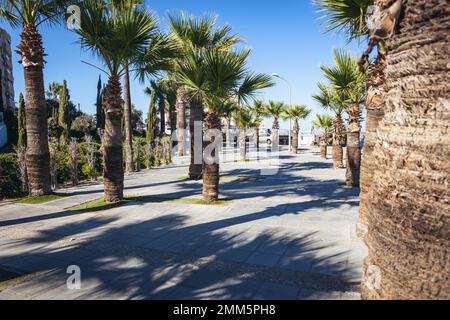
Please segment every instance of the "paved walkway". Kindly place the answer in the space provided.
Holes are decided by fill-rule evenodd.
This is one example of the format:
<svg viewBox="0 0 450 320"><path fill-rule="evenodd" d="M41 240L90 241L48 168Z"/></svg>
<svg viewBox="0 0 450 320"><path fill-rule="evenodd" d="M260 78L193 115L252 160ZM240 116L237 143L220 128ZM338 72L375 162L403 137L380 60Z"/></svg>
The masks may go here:
<svg viewBox="0 0 450 320"><path fill-rule="evenodd" d="M356 238L355 231L358 209L358 190L344 187L344 170L332 170L331 160L320 160L317 148L306 148L294 157L282 151L280 171L275 175L262 176L259 169L268 169L268 162L229 162L222 165L221 196L233 198L227 206L209 206L178 203L139 201L105 211L79 213L66 210L70 206L98 198L102 195L102 185L98 184L68 190L73 196L41 205L0 204L0 269L22 271L26 275L0 285L0 299L345 299L358 299L362 260L366 254L365 246ZM187 167L178 160L178 164L135 174L126 178L126 195L151 195L175 198L201 195L201 182L181 180L187 173ZM68 276L66 270L69 265L78 265L81 270L81 289L69 290L66 283Z"/></svg>

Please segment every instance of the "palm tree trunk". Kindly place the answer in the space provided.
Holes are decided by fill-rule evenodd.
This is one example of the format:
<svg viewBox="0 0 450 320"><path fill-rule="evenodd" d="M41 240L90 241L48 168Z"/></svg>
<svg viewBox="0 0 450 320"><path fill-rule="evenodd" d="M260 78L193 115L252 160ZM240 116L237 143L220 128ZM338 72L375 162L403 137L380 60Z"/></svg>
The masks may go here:
<svg viewBox="0 0 450 320"><path fill-rule="evenodd" d="M191 99L190 108L190 120L189 118L190 133L191 149L190 156L191 160L189 170L189 179L200 179L202 175L203 165L203 134L202 130L203 114L203 107L202 102L198 99Z"/></svg>
<svg viewBox="0 0 450 320"><path fill-rule="evenodd" d="M203 165L203 197L206 202L210 202L217 201L219 196L219 150L213 149L210 154L206 154L208 150L205 150L205 161ZM219 116L215 113L209 113L205 120L205 129L207 133L205 136L205 143L209 146L210 144L215 142L215 139L210 137L212 136L208 133L210 129L215 130L219 132L221 131L221 124ZM217 137L218 139L222 140L222 136L218 134ZM217 147L220 147L221 141L217 142Z"/></svg>
<svg viewBox="0 0 450 320"><path fill-rule="evenodd" d="M360 178L360 196L359 219L357 226L357 234L362 240L367 232L367 193L371 186L373 173L374 170L373 155L374 146L376 141L376 131L380 122L384 115L384 108L385 84L384 69L385 59L384 55L379 54L370 72L368 96L365 105L367 111L366 116L366 128L364 140L364 146L362 152L362 156Z"/></svg>
<svg viewBox="0 0 450 320"><path fill-rule="evenodd" d="M178 156L184 156L186 153L185 147L186 139L186 108L188 104L188 97L183 87L179 87L177 91L176 109L177 113L177 118L176 122L177 126Z"/></svg>
<svg viewBox="0 0 450 320"><path fill-rule="evenodd" d="M230 148L233 146L232 140L231 129L231 119L227 119L226 137L226 145L229 149Z"/></svg>
<svg viewBox="0 0 450 320"><path fill-rule="evenodd" d="M272 150L278 150L279 142L279 124L278 117L275 117L273 122L272 131Z"/></svg>
<svg viewBox="0 0 450 320"><path fill-rule="evenodd" d="M344 168L343 167L343 158L342 137L342 120L341 116L337 115L333 121L333 140L332 151L333 165L334 169Z"/></svg>
<svg viewBox="0 0 450 320"><path fill-rule="evenodd" d="M295 120L292 132L292 136L291 153L296 154L297 154L298 150L299 138L299 125L298 120Z"/></svg>
<svg viewBox="0 0 450 320"><path fill-rule="evenodd" d="M44 78L43 80L44 53L41 36L34 26L26 25L23 29L21 36L21 41L18 47L18 52L21 56L21 63L24 68L24 73L26 97L26 120L27 142L26 165L30 190L30 194L34 196L45 195L51 193L50 168L50 157L48 139L47 108L45 99Z"/></svg>
<svg viewBox="0 0 450 320"><path fill-rule="evenodd" d="M450 198L448 189L450 173L450 119L448 75L448 48L450 40L448 29L448 18L450 14L450 7L446 0L417 0L404 2L404 15L398 32L388 43L388 53L386 57L386 95L385 114L378 127L373 154L374 169L371 186L367 195L367 209L368 233L364 239L370 252L364 264L364 275L362 285L362 297L366 299L450 299L450 228ZM383 8L393 1L376 1Z"/></svg>
<svg viewBox="0 0 450 320"><path fill-rule="evenodd" d="M347 154L346 161L346 185L352 187L359 187L360 169L361 158L360 139L360 108L358 104L351 104L348 109L349 119L349 123L347 129L347 146L346 150Z"/></svg>
<svg viewBox="0 0 450 320"><path fill-rule="evenodd" d="M240 130L239 139L240 155L240 159L241 161L245 161L246 159L246 140L247 134L246 130L242 129Z"/></svg>
<svg viewBox="0 0 450 320"><path fill-rule="evenodd" d="M321 158L326 159L327 157L327 144L328 146L327 142L323 141L321 141L320 144L320 154Z"/></svg>
<svg viewBox="0 0 450 320"><path fill-rule="evenodd" d="M121 85L118 77L114 76L109 78L104 97L105 121L105 128L103 142L104 170L103 174L105 194L105 202L115 202L123 199L124 176L123 165L122 138L121 122L122 120L122 112Z"/></svg>
<svg viewBox="0 0 450 320"><path fill-rule="evenodd" d="M129 69L127 64L125 68L124 81L124 113L125 135L125 149L126 157L125 161L126 165L126 172L128 173L134 171L133 155L132 136L131 108L131 97L129 75Z"/></svg>

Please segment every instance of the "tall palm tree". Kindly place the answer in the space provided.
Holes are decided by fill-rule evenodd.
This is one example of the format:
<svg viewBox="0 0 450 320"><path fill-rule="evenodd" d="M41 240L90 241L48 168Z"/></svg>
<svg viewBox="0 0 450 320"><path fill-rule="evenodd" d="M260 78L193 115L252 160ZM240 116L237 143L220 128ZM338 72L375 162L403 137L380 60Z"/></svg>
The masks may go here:
<svg viewBox="0 0 450 320"><path fill-rule="evenodd" d="M334 113L333 124L333 144L332 149L333 167L336 169L343 168L343 157L342 136L344 128L343 119L342 120L343 114L346 110L346 98L339 95L335 88L331 86L327 86L318 82L318 86L320 93L316 95L313 95L313 99L317 101L322 107L333 112Z"/></svg>
<svg viewBox="0 0 450 320"><path fill-rule="evenodd" d="M299 145L299 135L300 131L299 122L302 119L306 119L309 115L311 113L311 109L309 109L304 105L296 105L294 106L286 107L282 115L283 120L293 119L294 123L292 134L293 134L292 138L291 151L293 154L297 154Z"/></svg>
<svg viewBox="0 0 450 320"><path fill-rule="evenodd" d="M399 24L398 32L388 42L389 51L386 56L386 96L385 115L377 129L375 146L373 153L374 171L372 175L372 184L367 193L367 212L368 232L365 238L369 254L364 264L364 274L362 286L362 297L366 299L450 299L450 279L448 275L450 264L450 242L449 231L450 211L448 187L450 172L450 134L450 110L449 105L450 87L445 82L448 77L448 55L445 50L449 45L448 20L450 9L447 1L433 0L413 1L404 1L404 15ZM377 1L384 11L394 1Z"/></svg>
<svg viewBox="0 0 450 320"><path fill-rule="evenodd" d="M181 15L169 15L169 26L171 33L171 37L178 50L178 54L174 61L186 59L192 49L196 51L209 48L216 48L219 50L231 50L235 44L241 41L239 37L232 33L231 27L227 25L219 27L215 27L217 17L205 16L199 18L182 13ZM201 177L203 165L200 158L195 161L195 153L199 154L202 147L203 142L199 140L200 146L196 146L196 141L194 129L194 124L203 122L203 103L200 97L192 97L186 93L186 88L180 85L177 92L177 102L176 106L177 114L177 127L179 148L178 149L178 155L181 156L185 154L184 145L185 137L186 115L186 108L190 106L190 118L189 122L191 147L191 161L189 169L189 177L193 178L197 178ZM171 73L177 74L176 62Z"/></svg>
<svg viewBox="0 0 450 320"><path fill-rule="evenodd" d="M282 102L269 101L269 103L264 106L264 108L263 113L265 117L272 117L273 119L272 132L272 138L271 136L272 144L272 150L274 150L278 149L279 141L279 119L286 107L284 103Z"/></svg>
<svg viewBox="0 0 450 320"><path fill-rule="evenodd" d="M38 1L20 0L1 0L0 5L0 19L8 22L14 27L22 27L21 40L17 51L21 57L20 62L24 69L25 88L27 145L26 160L28 178L31 195L43 195L51 193L50 172L50 157L48 139L47 108L45 98L45 92L43 75L44 61L44 51L42 37L37 28L45 23L54 23L63 19L66 6L70 1L56 0L42 0Z"/></svg>
<svg viewBox="0 0 450 320"><path fill-rule="evenodd" d="M120 77L124 75L126 68L124 61L128 61L137 53L144 54L151 40L151 31L153 27L153 21L150 15L144 10L140 11L130 10L114 10L100 2L95 0L85 0L81 6L81 28L76 30L83 48L96 54L104 64L109 78L104 94L103 105L105 112L105 131L103 140L104 174L105 202L116 202L123 198L123 184L124 180L121 125L122 119L122 102Z"/></svg>
<svg viewBox="0 0 450 320"><path fill-rule="evenodd" d="M236 101L232 100L227 100L221 108L221 113L223 118L225 118L226 124L225 134L226 136L226 146L230 148L234 145L233 140L231 129L232 119L233 121L233 116L238 108Z"/></svg>
<svg viewBox="0 0 450 320"><path fill-rule="evenodd" d="M365 94L365 75L361 72L356 59L352 58L351 54L343 50L334 50L334 58L335 64L333 67L321 66L321 69L325 72L326 76L338 95L348 102L347 112L349 116L347 130L346 185L351 186L358 187L359 183L361 155L360 140L360 133L361 129L360 120L361 116L360 105L364 102Z"/></svg>
<svg viewBox="0 0 450 320"><path fill-rule="evenodd" d="M327 157L327 149L329 138L330 135L332 130L333 124L333 118L330 116L326 114L321 115L317 114L315 119L313 121L312 129L318 129L323 131L322 136L322 138L320 144L320 153L322 158L326 159Z"/></svg>
<svg viewBox="0 0 450 320"><path fill-rule="evenodd" d="M362 156L360 178L360 211L357 232L361 238L367 231L366 210L366 196L372 182L373 164L373 160L372 155L375 143L376 130L380 121L384 115L385 77L384 73L385 57L387 50L385 43L386 36L393 33L395 26L399 19L402 0L390 1L391 7L386 7L383 11L382 23L379 29L369 29L366 19L369 6L375 4L373 0L317 0L313 3L320 7L319 11L326 22L326 27L328 31L336 30L345 32L349 41L353 39L358 39L362 37L367 37L368 41L368 47L361 57L359 64L362 66L368 62L369 56L374 47L378 47L378 53L374 63L370 64L367 80L368 93L365 105L367 111L366 118L366 126Z"/></svg>
<svg viewBox="0 0 450 320"><path fill-rule="evenodd" d="M235 110L234 117L236 121L237 128L239 129L239 137L240 157L241 161L245 161L246 159L247 146L246 144L247 134L250 129L256 127L256 118L252 109L246 106L245 106Z"/></svg>
<svg viewBox="0 0 450 320"><path fill-rule="evenodd" d="M259 133L259 129L262 123L264 115L264 108L265 108L264 104L262 100L254 100L252 108L251 108L255 117L255 146L257 150L259 150L260 138Z"/></svg>
<svg viewBox="0 0 450 320"><path fill-rule="evenodd" d="M188 94L194 97L198 97L205 104L207 111L207 115L205 119L205 126L206 134L204 138L208 145L205 149L205 156L203 168L203 196L205 201L210 202L218 200L219 192L219 152L222 142L222 137L220 116L222 107L227 100L235 99L238 93L243 101L247 101L258 91L273 85L272 81L270 76L250 73L246 65L250 51L246 49L238 52L216 48L208 48L201 50L191 50L188 58L177 62L177 75L179 83L185 87Z"/></svg>

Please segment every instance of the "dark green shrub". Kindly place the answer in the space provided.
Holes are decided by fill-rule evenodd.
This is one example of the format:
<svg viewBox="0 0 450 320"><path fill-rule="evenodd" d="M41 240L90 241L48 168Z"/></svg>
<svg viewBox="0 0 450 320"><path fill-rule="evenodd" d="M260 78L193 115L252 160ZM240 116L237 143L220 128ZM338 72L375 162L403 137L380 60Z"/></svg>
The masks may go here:
<svg viewBox="0 0 450 320"><path fill-rule="evenodd" d="M21 180L19 168L17 160L17 156L14 154L0 154L0 199L17 197L22 195L21 188Z"/></svg>

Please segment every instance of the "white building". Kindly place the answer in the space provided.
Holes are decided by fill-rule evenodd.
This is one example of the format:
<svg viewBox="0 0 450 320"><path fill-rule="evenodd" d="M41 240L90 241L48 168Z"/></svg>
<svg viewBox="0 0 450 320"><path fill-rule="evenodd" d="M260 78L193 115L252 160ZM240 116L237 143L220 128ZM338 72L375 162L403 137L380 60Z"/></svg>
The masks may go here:
<svg viewBox="0 0 450 320"><path fill-rule="evenodd" d="M6 126L4 122L4 111L8 108L15 108L14 99L14 91L13 84L12 65L11 38L7 32L0 28L0 148L4 146L7 142Z"/></svg>
<svg viewBox="0 0 450 320"><path fill-rule="evenodd" d="M313 133L301 132L300 135L299 145L308 146L312 145L312 144L315 140L315 136Z"/></svg>

